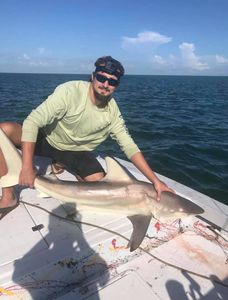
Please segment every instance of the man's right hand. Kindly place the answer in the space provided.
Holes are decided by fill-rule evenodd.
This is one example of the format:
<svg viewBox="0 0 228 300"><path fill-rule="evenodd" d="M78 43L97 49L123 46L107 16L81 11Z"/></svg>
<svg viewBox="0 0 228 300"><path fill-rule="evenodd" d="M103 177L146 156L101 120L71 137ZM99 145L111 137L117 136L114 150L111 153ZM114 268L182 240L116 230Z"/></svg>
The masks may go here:
<svg viewBox="0 0 228 300"><path fill-rule="evenodd" d="M34 181L37 173L36 169L32 168L22 168L22 169L19 176L19 184L23 186L27 186L31 188L34 188Z"/></svg>

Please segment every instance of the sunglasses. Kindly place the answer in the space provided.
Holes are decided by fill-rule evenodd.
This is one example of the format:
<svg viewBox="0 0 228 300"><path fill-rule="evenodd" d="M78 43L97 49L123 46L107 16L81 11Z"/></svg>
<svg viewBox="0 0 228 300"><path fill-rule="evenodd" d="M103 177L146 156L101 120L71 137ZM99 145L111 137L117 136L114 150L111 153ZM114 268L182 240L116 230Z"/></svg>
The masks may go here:
<svg viewBox="0 0 228 300"><path fill-rule="evenodd" d="M107 83L111 86L117 86L119 84L119 80L111 78L107 78L106 76L96 73L95 72L95 77L99 82L103 83L107 81L109 82Z"/></svg>

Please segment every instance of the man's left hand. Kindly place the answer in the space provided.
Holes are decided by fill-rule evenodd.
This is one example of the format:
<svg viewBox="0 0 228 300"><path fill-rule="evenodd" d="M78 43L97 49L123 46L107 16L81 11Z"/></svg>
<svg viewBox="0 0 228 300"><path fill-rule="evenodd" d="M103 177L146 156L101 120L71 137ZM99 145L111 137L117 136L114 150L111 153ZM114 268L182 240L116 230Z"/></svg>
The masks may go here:
<svg viewBox="0 0 228 300"><path fill-rule="evenodd" d="M168 192L176 193L175 192L175 191L167 186L165 183L159 180L158 182L157 180L154 184L154 186L157 192L157 195L156 200L159 201L161 200L161 193L165 191Z"/></svg>

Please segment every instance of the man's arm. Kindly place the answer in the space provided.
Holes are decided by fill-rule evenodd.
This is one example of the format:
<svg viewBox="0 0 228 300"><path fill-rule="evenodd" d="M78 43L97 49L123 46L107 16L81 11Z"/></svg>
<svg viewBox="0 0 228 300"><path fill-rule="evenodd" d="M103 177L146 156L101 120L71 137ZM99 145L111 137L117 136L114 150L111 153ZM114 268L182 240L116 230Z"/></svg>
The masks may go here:
<svg viewBox="0 0 228 300"><path fill-rule="evenodd" d="M36 174L33 164L34 153L37 136L39 128L51 123L55 120L61 119L65 113L67 108L66 105L67 92L63 85L58 87L57 87L53 94L51 95L42 103L27 116L23 123L22 130L22 135L21 139L22 143L22 168L19 179L19 183L33 188Z"/></svg>
<svg viewBox="0 0 228 300"><path fill-rule="evenodd" d="M140 171L153 183L155 188L157 192L157 200L160 201L161 192L166 191L175 192L166 185L166 184L159 179L152 170L146 161L143 155L134 141L129 134L124 121L117 105L115 108L115 113L113 121L113 125L112 130L110 134L113 139L117 141L119 145L125 154Z"/></svg>
<svg viewBox="0 0 228 300"><path fill-rule="evenodd" d="M154 186L157 192L157 199L159 202L161 195L161 194L163 191L167 191L174 192L173 190L169 188L166 184L159 179L152 170L146 161L142 153L140 152L136 152L131 158L132 163L154 184Z"/></svg>
<svg viewBox="0 0 228 300"><path fill-rule="evenodd" d="M32 189L34 186L34 182L36 174L36 172L33 166L33 161L35 146L35 142L22 142L22 168L20 174L19 180L19 184L31 187Z"/></svg>

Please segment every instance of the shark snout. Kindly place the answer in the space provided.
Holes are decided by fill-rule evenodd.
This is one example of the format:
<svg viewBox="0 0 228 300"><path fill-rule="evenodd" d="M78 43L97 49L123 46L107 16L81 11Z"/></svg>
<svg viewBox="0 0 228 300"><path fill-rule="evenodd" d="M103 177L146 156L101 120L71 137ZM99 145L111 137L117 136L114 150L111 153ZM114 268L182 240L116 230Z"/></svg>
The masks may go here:
<svg viewBox="0 0 228 300"><path fill-rule="evenodd" d="M204 209L202 208L198 205L186 199L184 199L188 201L185 203L185 207L184 208L185 212L189 214L198 215L204 213Z"/></svg>
<svg viewBox="0 0 228 300"><path fill-rule="evenodd" d="M187 199L180 196L181 195L171 193L169 192L165 192L162 196L163 209L164 210L171 212L169 213L174 213L181 215L198 215L204 213L204 210L198 205Z"/></svg>

